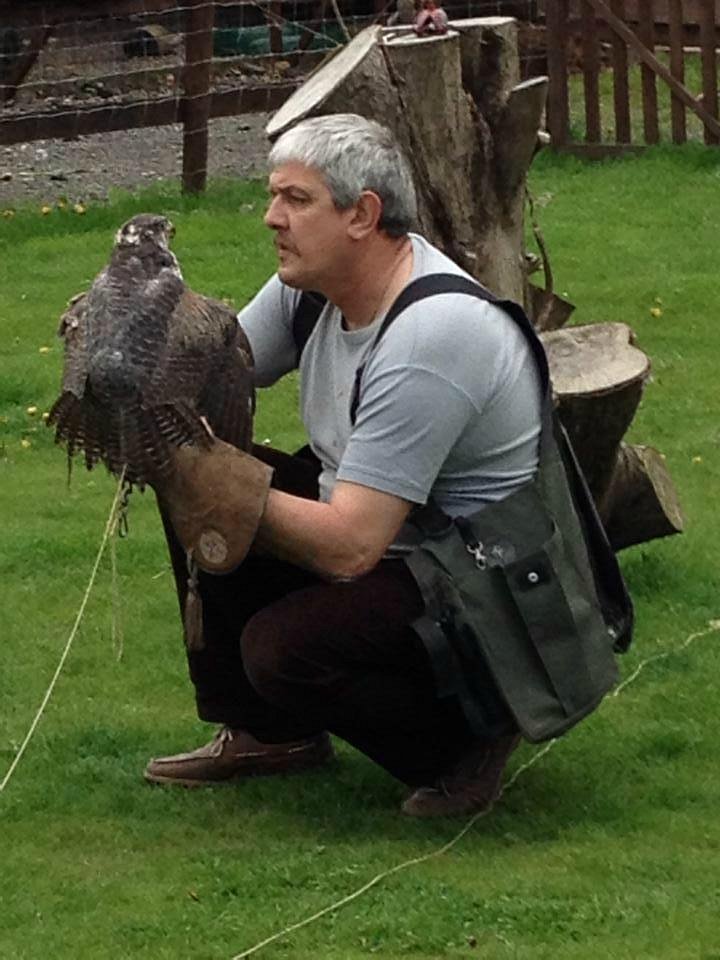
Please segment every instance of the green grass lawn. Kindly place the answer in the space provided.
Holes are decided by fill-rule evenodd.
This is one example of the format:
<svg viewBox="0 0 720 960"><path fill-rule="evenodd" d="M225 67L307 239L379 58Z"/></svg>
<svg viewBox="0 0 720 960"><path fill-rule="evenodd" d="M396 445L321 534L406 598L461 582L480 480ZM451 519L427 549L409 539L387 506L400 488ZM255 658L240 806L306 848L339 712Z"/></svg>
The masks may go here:
<svg viewBox="0 0 720 960"><path fill-rule="evenodd" d="M188 792L148 788L140 778L147 757L199 745L209 733L194 717L171 578L151 497L135 494L130 509L130 536L116 548L124 647L118 660L109 556L105 557L79 633L37 733L0 798L0 957L16 960L228 959L273 933L319 910L397 863L433 851L456 835L459 822L411 822L397 814L403 788L342 744L337 769L294 779ZM718 632L647 666L632 685L554 746L448 854L397 874L351 904L258 953L274 958L471 958L720 960L720 712L717 708ZM720 478L718 251L720 153L688 148L598 165L541 154L530 177L560 292L577 304L576 322L621 321L631 324L654 369L630 437L663 451L688 518L685 535L626 550L621 557L637 607L637 641L621 665L625 677L648 656L677 649L686 637L720 615L718 482ZM65 458L40 420L57 393L62 363L56 324L67 298L85 287L106 259L118 223L143 208L166 212L177 224L176 250L193 287L242 305L273 268L273 253L261 221L263 189L256 185L215 186L202 200L182 200L173 189L123 198L84 213L22 211L0 221L0 582L0 780L9 767L47 688L83 598L116 485L106 474L76 465L68 488ZM303 439L295 412L296 386L292 381L261 396L256 435L289 450ZM526 744L512 760L516 771L539 749Z"/></svg>

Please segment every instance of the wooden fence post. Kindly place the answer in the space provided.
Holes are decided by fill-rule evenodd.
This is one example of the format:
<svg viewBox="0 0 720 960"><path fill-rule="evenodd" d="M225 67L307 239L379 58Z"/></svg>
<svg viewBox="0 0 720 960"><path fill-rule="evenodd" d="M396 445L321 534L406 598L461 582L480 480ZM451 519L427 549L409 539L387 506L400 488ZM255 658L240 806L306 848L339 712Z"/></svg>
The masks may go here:
<svg viewBox="0 0 720 960"><path fill-rule="evenodd" d="M685 80L684 59L684 32L682 0L669 0L670 68L672 75L683 85ZM673 90L671 94L671 121L673 142L677 144L686 142L687 137L685 107Z"/></svg>
<svg viewBox="0 0 720 960"><path fill-rule="evenodd" d="M626 43L613 31L612 38L613 92L616 143L630 144L632 139L629 86L628 61L628 52ZM625 11L624 0L611 0L611 9L622 21Z"/></svg>
<svg viewBox="0 0 720 960"><path fill-rule="evenodd" d="M273 0L269 3L268 14L269 48L271 53L280 55L283 51L283 37L282 28L283 24L282 5L280 0Z"/></svg>
<svg viewBox="0 0 720 960"><path fill-rule="evenodd" d="M549 78L547 108L547 124L551 137L551 142L554 147L561 147L569 141L568 68L567 55L569 0L553 0L546 8L546 30L548 50L548 70Z"/></svg>
<svg viewBox="0 0 720 960"><path fill-rule="evenodd" d="M641 65L641 79L643 114L644 135L646 144L659 144L658 103L655 71L644 61ZM638 7L639 24L637 32L638 36L650 53L654 55L655 39L655 5L653 0L639 0Z"/></svg>
<svg viewBox="0 0 720 960"><path fill-rule="evenodd" d="M715 18L716 11L714 3L707 2L700 7L700 32L702 67L703 103L704 107L714 118L718 118L718 105ZM717 134L705 126L704 137L705 143L715 145L720 142Z"/></svg>
<svg viewBox="0 0 720 960"><path fill-rule="evenodd" d="M183 72L183 91L182 118L184 123L182 185L182 193L197 193L203 191L207 181L209 122L211 103L211 71L213 51L214 0L182 0L185 7L185 64Z"/></svg>
<svg viewBox="0 0 720 960"><path fill-rule="evenodd" d="M585 140L589 143L599 143L601 139L601 120L599 82L599 74L600 70L596 19L595 10L587 1L583 0L581 7L582 37L583 43L583 79L586 129Z"/></svg>

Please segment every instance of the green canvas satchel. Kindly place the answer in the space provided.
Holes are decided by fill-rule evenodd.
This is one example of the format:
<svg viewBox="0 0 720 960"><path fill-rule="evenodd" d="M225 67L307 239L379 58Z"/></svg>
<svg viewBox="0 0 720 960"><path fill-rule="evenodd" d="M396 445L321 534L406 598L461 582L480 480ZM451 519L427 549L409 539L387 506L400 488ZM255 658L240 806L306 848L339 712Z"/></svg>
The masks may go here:
<svg viewBox="0 0 720 960"><path fill-rule="evenodd" d="M531 346L541 374L543 400L538 472L533 480L502 501L488 505L468 518L449 518L430 504L411 515L423 533L422 543L405 560L423 595L426 612L413 626L427 648L433 667L439 696L457 696L475 733L490 737L501 731L509 714L528 740L540 741L560 735L593 710L618 678L615 653L629 647L634 613L620 570L565 432L553 408L547 363L543 347L520 306L509 301L499 301L473 280L450 274L435 274L410 283L391 308L374 342L373 348L395 317L412 302L441 292L459 292L494 302L512 316ZM358 371L351 413L357 410L363 368Z"/></svg>

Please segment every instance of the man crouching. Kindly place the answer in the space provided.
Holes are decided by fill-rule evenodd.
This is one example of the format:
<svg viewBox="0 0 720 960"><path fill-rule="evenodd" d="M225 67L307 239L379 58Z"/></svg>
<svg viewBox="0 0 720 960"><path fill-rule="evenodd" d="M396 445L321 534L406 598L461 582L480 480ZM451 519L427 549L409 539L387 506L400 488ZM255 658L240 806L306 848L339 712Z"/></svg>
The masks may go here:
<svg viewBox="0 0 720 960"><path fill-rule="evenodd" d="M301 410L312 456L292 458L257 449L275 472L258 471L254 458L221 444L180 468L193 474L197 496L209 496L204 470L212 472L224 514L252 518L244 558L230 573L199 572L203 644L187 654L200 718L222 725L211 743L190 753L151 760L144 775L153 783L198 785L255 775L307 770L331 760L330 734L343 738L412 789L401 810L416 817L488 810L498 795L503 769L519 738L516 723L488 673L484 679L490 723L484 735L470 725L459 697L440 690L427 647L413 627L425 610L423 595L404 558L421 542L417 514L429 501L447 517L466 517L509 496L534 478L538 465L542 393L538 367L525 337L503 308L457 291L412 301L389 327L381 329L388 312L412 282L431 275L469 276L424 238L410 231L417 212L409 166L388 130L357 115L335 115L302 121L279 138L270 152L269 201L265 222L275 235L279 269L238 317L253 350L256 384L266 388L294 369L299 369ZM205 565L195 533L186 534L177 512L193 493L159 490L183 544L206 571L214 571L212 542ZM316 323L302 335L298 318L309 302L319 304ZM213 457L234 457L235 472L212 468ZM249 486L255 491L252 510L243 509ZM242 484L245 463L253 480Z"/></svg>

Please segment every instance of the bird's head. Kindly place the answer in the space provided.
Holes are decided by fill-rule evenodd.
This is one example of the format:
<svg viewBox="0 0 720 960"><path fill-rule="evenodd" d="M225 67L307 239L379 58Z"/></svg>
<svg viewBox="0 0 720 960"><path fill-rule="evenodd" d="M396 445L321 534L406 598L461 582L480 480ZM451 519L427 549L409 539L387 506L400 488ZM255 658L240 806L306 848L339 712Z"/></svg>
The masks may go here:
<svg viewBox="0 0 720 960"><path fill-rule="evenodd" d="M139 214L124 223L117 232L115 240L117 247L138 247L145 244L150 244L165 250L169 250L169 243L175 232L173 224L166 218L160 215L152 214Z"/></svg>

